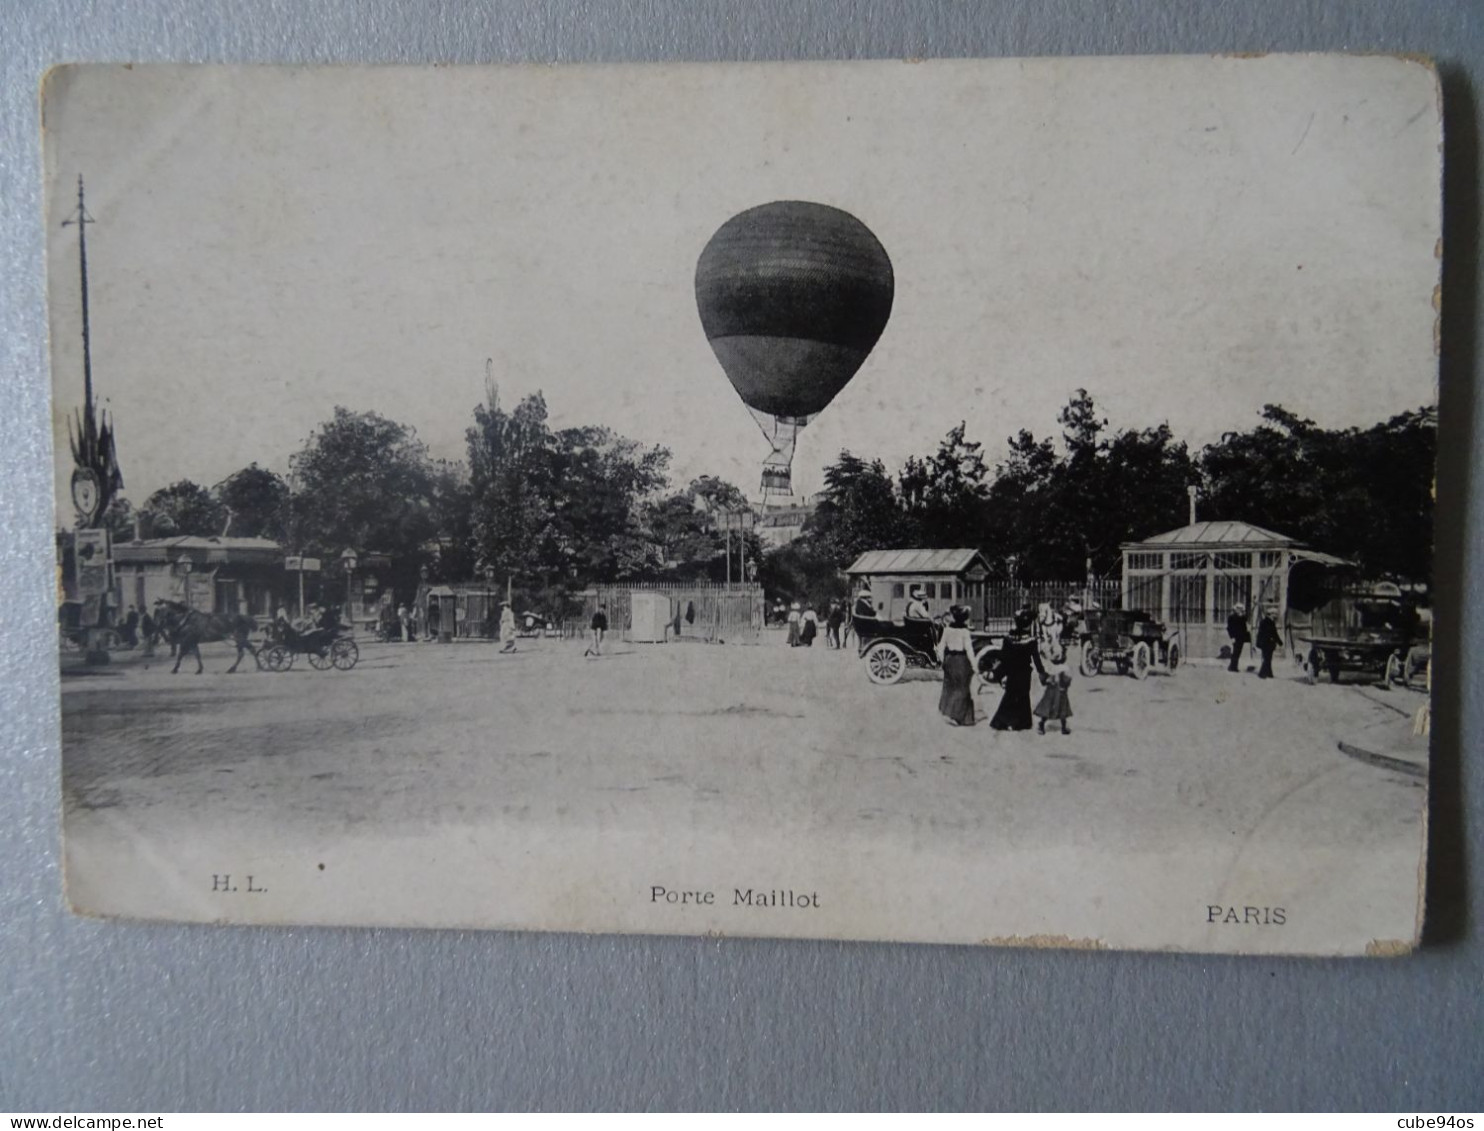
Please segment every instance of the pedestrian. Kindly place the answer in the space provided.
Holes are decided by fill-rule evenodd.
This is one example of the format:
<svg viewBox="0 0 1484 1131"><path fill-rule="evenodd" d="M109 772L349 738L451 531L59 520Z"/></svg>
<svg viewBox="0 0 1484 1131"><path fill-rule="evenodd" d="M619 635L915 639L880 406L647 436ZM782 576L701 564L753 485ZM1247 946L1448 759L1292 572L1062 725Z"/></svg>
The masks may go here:
<svg viewBox="0 0 1484 1131"><path fill-rule="evenodd" d="M1049 665L1044 681L1045 689L1041 699L1033 711L1038 718L1038 733L1044 734L1047 721L1060 720L1062 734L1070 734L1067 720L1073 715L1068 694L1072 679L1064 654Z"/></svg>
<svg viewBox="0 0 1484 1131"><path fill-rule="evenodd" d="M1029 609L1022 609L1015 614L1013 631L1004 639L998 664L1003 677L1004 693L990 724L996 730L1028 730L1032 727L1031 688L1031 672L1033 667L1045 679L1046 671L1031 630L1034 615Z"/></svg>
<svg viewBox="0 0 1484 1131"><path fill-rule="evenodd" d="M904 615L904 619L928 621L932 619L931 613L925 599L925 590L919 585L912 585L909 590L909 598Z"/></svg>
<svg viewBox="0 0 1484 1131"><path fill-rule="evenodd" d="M149 612L145 611L142 615L140 622L140 631L144 644L142 655L147 657L153 656L158 633L154 619Z"/></svg>
<svg viewBox="0 0 1484 1131"><path fill-rule="evenodd" d="M583 654L596 657L601 656L601 647L608 628L608 619L606 613L606 604L600 604L590 621L591 641L589 648Z"/></svg>
<svg viewBox="0 0 1484 1131"><path fill-rule="evenodd" d="M974 726L976 719L972 691L973 667L973 644L968 626L970 610L966 606L956 605L950 609L950 623L944 630L936 647L943 672L943 681L938 710L951 725Z"/></svg>
<svg viewBox="0 0 1484 1131"><path fill-rule="evenodd" d="M430 596L427 602L425 639L433 641L438 639L441 631L441 601L434 597Z"/></svg>
<svg viewBox="0 0 1484 1131"><path fill-rule="evenodd" d="M516 651L516 619L509 602L501 605L500 620L500 637L503 642L502 653L511 653Z"/></svg>
<svg viewBox="0 0 1484 1131"><path fill-rule="evenodd" d="M811 603L807 603L801 617L800 630L800 643L806 647L812 647L812 642L816 637L818 629L818 618Z"/></svg>
<svg viewBox="0 0 1484 1131"><path fill-rule="evenodd" d="M407 606L403 604L397 608L397 618L402 630L402 639L406 642L415 642L416 637L412 617Z"/></svg>
<svg viewBox="0 0 1484 1131"><path fill-rule="evenodd" d="M1251 638L1244 603L1238 602L1233 605L1227 624L1227 632L1231 642L1231 655L1228 672L1240 672L1240 656L1245 646L1251 642Z"/></svg>
<svg viewBox="0 0 1484 1131"><path fill-rule="evenodd" d="M1279 647L1281 638L1277 626L1276 619L1278 610L1272 605L1265 609L1257 631L1255 646L1262 656L1262 661L1258 674L1260 679L1273 679L1272 660L1274 651Z"/></svg>
<svg viewBox="0 0 1484 1131"><path fill-rule="evenodd" d="M791 603L787 614L788 638L788 646L797 647L801 641L801 613L799 603L796 601Z"/></svg>
<svg viewBox="0 0 1484 1131"><path fill-rule="evenodd" d="M122 632L123 642L127 648L135 648L138 644L138 630L140 622L140 615L135 606L131 604L128 608L127 615L122 626Z"/></svg>
<svg viewBox="0 0 1484 1131"><path fill-rule="evenodd" d="M841 632L846 620L843 604L837 600L831 600L829 607L826 622L827 642L830 647L838 650L843 647Z"/></svg>

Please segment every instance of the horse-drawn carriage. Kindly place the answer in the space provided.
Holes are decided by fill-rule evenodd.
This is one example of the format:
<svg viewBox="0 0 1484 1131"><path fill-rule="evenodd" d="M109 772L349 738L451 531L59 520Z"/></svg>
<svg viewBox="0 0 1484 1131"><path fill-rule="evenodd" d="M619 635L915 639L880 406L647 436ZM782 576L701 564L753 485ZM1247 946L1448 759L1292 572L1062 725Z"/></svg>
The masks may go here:
<svg viewBox="0 0 1484 1131"><path fill-rule="evenodd" d="M867 677L879 686L897 683L909 668L937 670L941 667L936 648L942 631L942 624L936 620L908 619L898 622L854 615L851 620L858 642L858 656L864 660ZM981 632L970 632L974 648L974 671L986 682L996 682L994 670L1000 654L1000 638Z"/></svg>
<svg viewBox="0 0 1484 1131"><path fill-rule="evenodd" d="M259 662L262 667L272 672L283 672L291 669L297 656L304 655L312 667L318 670L352 670L358 661L358 647L347 630L337 625L300 631L287 624L279 624L270 634L269 640L259 651Z"/></svg>

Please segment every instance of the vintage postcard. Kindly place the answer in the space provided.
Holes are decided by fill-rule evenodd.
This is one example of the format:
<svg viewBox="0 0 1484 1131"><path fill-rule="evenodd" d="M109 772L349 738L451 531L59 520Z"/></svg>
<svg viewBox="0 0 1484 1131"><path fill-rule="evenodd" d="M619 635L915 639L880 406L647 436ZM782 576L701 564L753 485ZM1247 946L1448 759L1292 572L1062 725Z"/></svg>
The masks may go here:
<svg viewBox="0 0 1484 1131"><path fill-rule="evenodd" d="M402 925L1319 954L1401 953L1419 937L1426 838L1442 124L1437 77L1427 63L1392 57L1275 56L728 65L458 68L64 67L42 90L55 439L66 895L86 915L212 923Z"/></svg>

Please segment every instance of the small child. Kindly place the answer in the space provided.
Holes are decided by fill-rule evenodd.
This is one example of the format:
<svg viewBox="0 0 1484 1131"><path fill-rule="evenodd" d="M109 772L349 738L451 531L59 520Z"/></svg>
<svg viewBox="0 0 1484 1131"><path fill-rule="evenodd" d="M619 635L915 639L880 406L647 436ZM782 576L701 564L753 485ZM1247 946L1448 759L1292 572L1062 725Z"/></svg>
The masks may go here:
<svg viewBox="0 0 1484 1131"><path fill-rule="evenodd" d="M1044 682L1045 690L1033 713L1038 717L1038 734L1044 734L1047 720L1060 719L1062 734L1070 734L1067 721L1072 715L1068 691L1072 681L1065 657L1061 656L1047 665L1047 676Z"/></svg>

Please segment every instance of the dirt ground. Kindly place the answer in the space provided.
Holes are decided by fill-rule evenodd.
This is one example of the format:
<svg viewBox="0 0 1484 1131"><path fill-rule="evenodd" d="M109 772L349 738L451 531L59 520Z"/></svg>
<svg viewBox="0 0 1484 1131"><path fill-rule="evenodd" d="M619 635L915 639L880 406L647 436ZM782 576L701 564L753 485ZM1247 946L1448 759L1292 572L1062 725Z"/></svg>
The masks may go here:
<svg viewBox="0 0 1484 1131"><path fill-rule="evenodd" d="M980 726L951 728L936 713L939 683L929 674L886 688L871 686L853 652L786 648L772 632L761 645L613 645L602 659L585 658L581 642L529 640L510 655L489 644L362 644L354 671L225 672L231 650L207 646L205 675L169 674L169 660L124 662L101 674L63 678L64 784L69 889L75 905L101 913L216 920L398 923L1004 941L1038 937L1129 946L1345 952L1413 936L1426 802L1423 776L1347 757L1338 746L1401 747L1421 696L1354 684L1309 686L1285 663L1274 681L1197 664L1140 681L1111 674L1074 681L1072 734L1000 733L986 726L999 691L980 697ZM741 891L816 893L821 907L758 910ZM713 892L714 904L667 901L684 891ZM222 890L250 873L264 894Z"/></svg>

